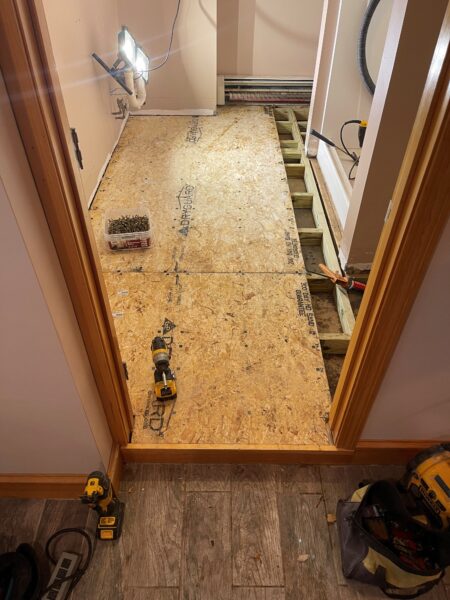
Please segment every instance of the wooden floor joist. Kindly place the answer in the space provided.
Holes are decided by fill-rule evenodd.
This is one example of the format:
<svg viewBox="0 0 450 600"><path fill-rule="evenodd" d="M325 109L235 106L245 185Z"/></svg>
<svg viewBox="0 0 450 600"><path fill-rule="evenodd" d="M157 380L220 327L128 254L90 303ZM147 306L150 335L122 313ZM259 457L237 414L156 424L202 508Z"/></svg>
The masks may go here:
<svg viewBox="0 0 450 600"><path fill-rule="evenodd" d="M292 193L291 196L294 209L297 208L306 208L311 209L313 200L313 194L309 193L304 193L298 192L296 193Z"/></svg>
<svg viewBox="0 0 450 600"><path fill-rule="evenodd" d="M330 354L345 355L347 351L350 339L350 335L345 333L320 333L319 338L321 343L322 351L324 355Z"/></svg>
<svg viewBox="0 0 450 600"><path fill-rule="evenodd" d="M323 241L323 230L316 228L298 228L299 237L302 245L321 245Z"/></svg>
<svg viewBox="0 0 450 600"><path fill-rule="evenodd" d="M334 272L342 272L328 222L310 162L306 155L303 139L303 131L306 127L307 114L305 109L277 108L274 112L288 179L302 179L305 192L291 191L292 206L297 210L310 209L314 226L298 226L298 232L301 245L304 249L305 265L306 269L317 273L319 269L318 264L323 256L323 262ZM346 291L327 280L313 273L309 273L307 279L311 294L333 291L342 332L328 332L320 333L322 350L324 354L345 354L355 323L353 311ZM299 165L288 161L300 156ZM317 253L311 247L319 247ZM289 140L289 147L284 146ZM286 135L291 139L286 141Z"/></svg>

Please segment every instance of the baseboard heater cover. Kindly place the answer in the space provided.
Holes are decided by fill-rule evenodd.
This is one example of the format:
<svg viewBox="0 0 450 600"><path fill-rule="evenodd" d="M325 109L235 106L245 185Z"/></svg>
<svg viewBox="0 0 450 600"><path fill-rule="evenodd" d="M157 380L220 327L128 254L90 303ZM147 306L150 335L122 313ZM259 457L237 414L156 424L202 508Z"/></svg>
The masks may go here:
<svg viewBox="0 0 450 600"><path fill-rule="evenodd" d="M286 78L288 79L263 77L263 78L224 76L225 104L262 104L266 105L305 104L310 104L312 91L313 79Z"/></svg>

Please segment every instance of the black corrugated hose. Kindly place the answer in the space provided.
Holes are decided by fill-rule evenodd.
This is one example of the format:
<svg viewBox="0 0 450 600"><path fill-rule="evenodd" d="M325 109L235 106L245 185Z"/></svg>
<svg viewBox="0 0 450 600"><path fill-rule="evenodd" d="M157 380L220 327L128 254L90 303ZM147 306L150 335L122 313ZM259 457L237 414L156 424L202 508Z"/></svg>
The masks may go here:
<svg viewBox="0 0 450 600"><path fill-rule="evenodd" d="M374 13L380 1L381 0L371 0L365 13L360 32L358 43L358 64L363 79L371 95L373 95L375 90L375 84L370 75L367 64L366 49L367 36L370 24Z"/></svg>

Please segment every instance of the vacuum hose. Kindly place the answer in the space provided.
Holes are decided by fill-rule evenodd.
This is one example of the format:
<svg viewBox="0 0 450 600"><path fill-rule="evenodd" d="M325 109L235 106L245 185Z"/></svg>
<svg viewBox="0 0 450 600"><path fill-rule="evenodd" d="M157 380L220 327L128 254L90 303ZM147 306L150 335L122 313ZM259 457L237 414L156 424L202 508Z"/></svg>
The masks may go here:
<svg viewBox="0 0 450 600"><path fill-rule="evenodd" d="M380 1L381 0L371 0L365 13L358 42L358 64L363 79L371 95L373 95L375 90L375 84L370 75L367 64L366 49L367 36L370 24L374 13Z"/></svg>

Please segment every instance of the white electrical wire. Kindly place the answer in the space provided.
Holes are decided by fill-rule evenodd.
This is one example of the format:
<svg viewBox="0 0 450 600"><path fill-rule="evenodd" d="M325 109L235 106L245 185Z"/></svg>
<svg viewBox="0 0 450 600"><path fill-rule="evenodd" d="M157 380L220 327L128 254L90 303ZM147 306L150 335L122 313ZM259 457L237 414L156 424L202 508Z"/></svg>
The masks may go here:
<svg viewBox="0 0 450 600"><path fill-rule="evenodd" d="M175 26L178 17L181 1L182 0L178 0L177 7L175 15L172 26L169 47L165 56L165 57L161 63L155 67L148 69L149 70L139 71L140 75L145 72L151 72L161 68L161 67L165 65L169 58L172 46Z"/></svg>

